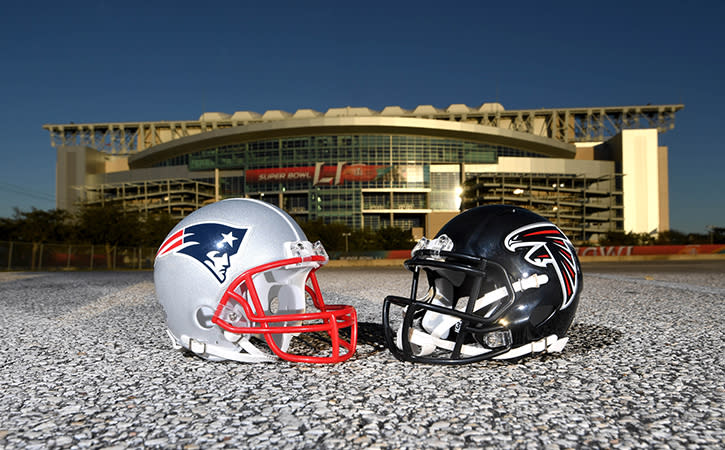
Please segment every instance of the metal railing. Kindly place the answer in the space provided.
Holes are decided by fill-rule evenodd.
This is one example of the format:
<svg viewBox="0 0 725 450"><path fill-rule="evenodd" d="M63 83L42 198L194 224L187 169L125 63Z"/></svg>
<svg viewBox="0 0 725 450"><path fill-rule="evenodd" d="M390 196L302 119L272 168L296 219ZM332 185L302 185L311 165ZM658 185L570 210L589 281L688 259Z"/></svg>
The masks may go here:
<svg viewBox="0 0 725 450"><path fill-rule="evenodd" d="M152 269L157 248L149 247L112 247L108 248L104 245L82 244L63 244L33 243L10 241L0 241L0 270L15 271L66 270L91 270Z"/></svg>

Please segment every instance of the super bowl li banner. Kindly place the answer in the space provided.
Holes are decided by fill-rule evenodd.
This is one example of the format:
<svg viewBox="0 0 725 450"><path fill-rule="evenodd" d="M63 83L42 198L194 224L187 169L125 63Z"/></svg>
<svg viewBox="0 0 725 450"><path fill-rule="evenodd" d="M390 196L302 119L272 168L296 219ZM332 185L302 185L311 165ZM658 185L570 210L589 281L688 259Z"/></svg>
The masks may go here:
<svg viewBox="0 0 725 450"><path fill-rule="evenodd" d="M391 173L393 167L384 165L349 164L341 161L335 165L326 165L319 161L313 166L257 169L245 170L246 183L265 183L295 181L310 181L314 185L338 185L350 182L367 182L372 181Z"/></svg>

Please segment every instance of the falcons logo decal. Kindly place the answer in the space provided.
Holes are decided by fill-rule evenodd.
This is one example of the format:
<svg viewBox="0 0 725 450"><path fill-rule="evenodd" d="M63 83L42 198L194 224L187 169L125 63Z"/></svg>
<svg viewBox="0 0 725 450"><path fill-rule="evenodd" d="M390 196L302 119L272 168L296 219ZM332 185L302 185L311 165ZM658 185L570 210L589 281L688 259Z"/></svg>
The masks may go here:
<svg viewBox="0 0 725 450"><path fill-rule="evenodd" d="M226 272L230 265L230 257L234 255L239 251L241 243L247 231L247 228L236 228L217 223L203 223L182 228L167 238L160 248L156 256L157 259L166 255L174 253L182 253L195 259L202 264L215 276L219 283L223 283L226 279Z"/></svg>
<svg viewBox="0 0 725 450"><path fill-rule="evenodd" d="M579 274L577 273L573 246L561 230L553 224L546 222L541 222L520 227L507 235L504 244L507 250L515 252L523 248L530 248L523 258L531 264L540 267L551 265L556 271L562 291L562 310L569 306L579 287Z"/></svg>

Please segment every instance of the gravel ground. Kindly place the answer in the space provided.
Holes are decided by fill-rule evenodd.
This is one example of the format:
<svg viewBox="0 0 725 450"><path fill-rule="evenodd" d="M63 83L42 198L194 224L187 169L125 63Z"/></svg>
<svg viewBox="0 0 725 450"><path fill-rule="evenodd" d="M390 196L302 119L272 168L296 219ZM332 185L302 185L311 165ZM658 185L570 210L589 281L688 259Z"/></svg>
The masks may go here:
<svg viewBox="0 0 725 450"><path fill-rule="evenodd" d="M598 271L596 266L585 268L585 289L565 352L526 359L519 362L487 362L457 367L418 365L396 361L383 345L380 311L385 294L407 294L411 276L403 269L322 269L318 274L327 303L352 303L359 311L360 340L357 354L350 361L335 365L213 363L172 351L164 332L163 315L155 300L151 272L0 274L0 448L467 448L502 447L551 448L597 447L616 448L722 448L725 444L725 366L724 361L725 265L724 261L710 272Z"/></svg>

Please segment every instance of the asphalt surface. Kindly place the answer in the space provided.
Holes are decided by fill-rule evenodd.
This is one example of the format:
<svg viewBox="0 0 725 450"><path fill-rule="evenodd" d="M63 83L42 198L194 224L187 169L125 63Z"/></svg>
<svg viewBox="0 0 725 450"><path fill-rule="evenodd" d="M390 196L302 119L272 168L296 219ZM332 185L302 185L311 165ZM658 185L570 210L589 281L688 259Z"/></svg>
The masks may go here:
<svg viewBox="0 0 725 450"><path fill-rule="evenodd" d="M358 352L350 361L335 365L214 363L173 351L164 333L163 315L155 299L151 272L37 273L0 273L0 448L487 448L491 447L544 448L723 448L725 444L725 325L725 261L687 263L585 264L584 291L567 346L561 354L532 357L516 362L487 362L457 367L420 365L398 362L383 346L380 312L384 296L407 294L411 276L403 269L350 269L324 268L318 272L326 303L351 303L358 309L360 325Z"/></svg>

